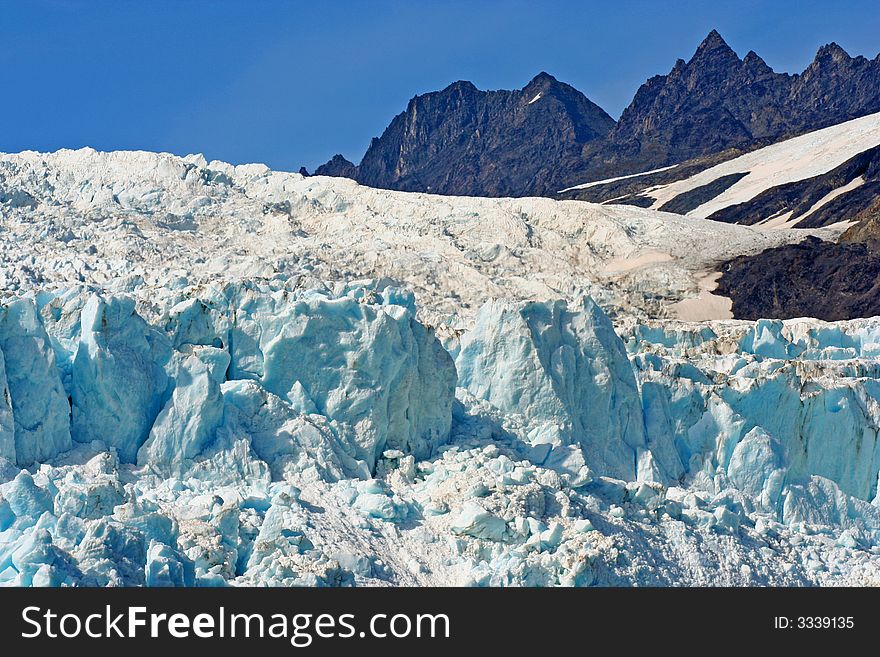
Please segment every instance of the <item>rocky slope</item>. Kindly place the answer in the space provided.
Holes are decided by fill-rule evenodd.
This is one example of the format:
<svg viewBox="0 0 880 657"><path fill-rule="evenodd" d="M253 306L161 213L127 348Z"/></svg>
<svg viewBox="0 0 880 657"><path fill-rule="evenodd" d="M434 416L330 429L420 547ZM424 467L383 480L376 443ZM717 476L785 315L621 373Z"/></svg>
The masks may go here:
<svg viewBox="0 0 880 657"><path fill-rule="evenodd" d="M871 205L860 212L854 218L856 223L845 231L841 238L841 242L855 242L864 243L875 249L880 247L880 198L878 198Z"/></svg>
<svg viewBox="0 0 880 657"><path fill-rule="evenodd" d="M725 264L715 293L730 298L734 317L746 319L769 318L814 317L827 320L880 316L880 256L875 249L861 243L832 243L813 238L809 238L798 244L769 249L757 255L739 257Z"/></svg>
<svg viewBox="0 0 880 657"><path fill-rule="evenodd" d="M562 172L579 166L582 147L606 136L614 123L613 119L578 91L542 72L522 89L513 91L480 91L470 82L456 82L442 91L417 96L410 101L405 111L394 118L381 137L374 139L357 168L339 156L317 169L316 174L352 177L364 184L374 187L459 195L502 196L546 195L556 190Z"/></svg>

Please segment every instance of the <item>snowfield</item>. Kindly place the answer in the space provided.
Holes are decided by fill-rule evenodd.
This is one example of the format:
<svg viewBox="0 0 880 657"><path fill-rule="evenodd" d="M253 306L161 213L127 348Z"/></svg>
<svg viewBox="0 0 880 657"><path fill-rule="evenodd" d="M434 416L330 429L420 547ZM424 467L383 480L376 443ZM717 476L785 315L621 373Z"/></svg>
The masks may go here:
<svg viewBox="0 0 880 657"><path fill-rule="evenodd" d="M720 259L803 238L807 232L734 226L636 208L536 199L453 198L369 189L343 179L317 178L162 154L83 151L0 156L0 290L0 583L7 585L739 585L876 584L880 578L880 444L880 319L827 324L813 320L691 323L668 318L681 303L707 294L707 274Z"/></svg>
<svg viewBox="0 0 880 657"><path fill-rule="evenodd" d="M724 191L687 213L688 217L705 218L724 208L748 201L771 188L827 173L855 156L880 144L880 113L862 117L767 146L723 162L686 179L644 190L646 194L655 200L651 207L657 209L677 196L731 174L747 174ZM847 187L836 192L840 194L851 189Z"/></svg>
<svg viewBox="0 0 880 657"><path fill-rule="evenodd" d="M587 189L606 184L650 175L670 170L675 168L680 165L676 164L642 172L609 178L581 184L563 189L558 192L560 194L574 190Z"/></svg>

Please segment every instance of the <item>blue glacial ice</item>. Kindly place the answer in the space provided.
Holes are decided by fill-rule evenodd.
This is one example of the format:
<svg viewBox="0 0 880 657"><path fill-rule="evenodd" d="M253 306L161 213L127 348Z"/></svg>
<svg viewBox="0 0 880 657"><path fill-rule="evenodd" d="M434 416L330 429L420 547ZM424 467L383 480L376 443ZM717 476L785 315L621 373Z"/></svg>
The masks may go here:
<svg viewBox="0 0 880 657"><path fill-rule="evenodd" d="M71 436L69 418L70 408L55 361L55 355L48 336L33 303L26 300L17 300L0 310L0 350L3 354L3 402L0 413L0 444L4 455L21 466L28 466L48 460L71 448ZM11 406L12 413L13 439L9 439L9 410ZM9 443L14 443L14 454Z"/></svg>
<svg viewBox="0 0 880 657"><path fill-rule="evenodd" d="M545 303L515 303L501 300L488 302L477 314L474 328L462 337L456 364L459 374L459 385L503 412L523 415L533 427L528 437L531 443L546 443L553 446L553 451L575 444L590 466L601 473L627 479L634 479L645 456L644 423L637 385L623 344L605 313L588 297L572 307L561 301Z"/></svg>
<svg viewBox="0 0 880 657"><path fill-rule="evenodd" d="M146 585L150 586L420 584L498 585L871 583L880 575L879 324L870 321L830 324L807 321L703 324L648 322L617 329L593 300L534 302L488 301L471 329L446 340L454 357L418 318L412 293L377 282L330 286L293 279L173 288L147 309L124 297L81 287L19 298L0 313L0 585Z"/></svg>
<svg viewBox="0 0 880 657"><path fill-rule="evenodd" d="M165 367L172 354L167 337L148 325L135 311L133 300L121 297L105 299L93 294L88 299L79 314L79 338L72 355L70 390L72 414L71 431L76 441L86 443L96 440L116 448L123 462L134 462L139 446L145 442L164 403L169 382Z"/></svg>

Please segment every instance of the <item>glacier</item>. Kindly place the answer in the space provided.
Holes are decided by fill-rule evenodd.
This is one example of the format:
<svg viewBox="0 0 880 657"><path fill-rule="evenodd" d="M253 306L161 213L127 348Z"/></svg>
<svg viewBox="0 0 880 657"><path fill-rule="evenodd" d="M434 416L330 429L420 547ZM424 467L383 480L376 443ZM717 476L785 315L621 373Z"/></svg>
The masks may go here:
<svg viewBox="0 0 880 657"><path fill-rule="evenodd" d="M534 199L467 199L371 190L351 183L167 155L84 151L0 156L2 211L0 289L0 584L17 586L432 585L552 586L625 585L859 585L880 583L880 387L880 318L829 323L814 320L685 322L671 316L719 249L758 249L807 234L724 225L706 253L688 253L714 226L642 209Z"/></svg>

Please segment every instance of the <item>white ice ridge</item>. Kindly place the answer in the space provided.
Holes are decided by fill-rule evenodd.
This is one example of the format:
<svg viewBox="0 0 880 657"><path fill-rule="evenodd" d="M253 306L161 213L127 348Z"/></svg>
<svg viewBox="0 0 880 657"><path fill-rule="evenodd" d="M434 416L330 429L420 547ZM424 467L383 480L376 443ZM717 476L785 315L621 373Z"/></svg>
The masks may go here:
<svg viewBox="0 0 880 657"><path fill-rule="evenodd" d="M142 152L101 153L87 150L0 155L0 202L4 219L0 242L0 290L12 291L76 281L118 290L147 290L141 301L148 305L154 287L305 271L329 281L389 277L415 291L421 317L430 323L468 327L477 309L490 297L522 299L574 298L587 293L607 308L648 316L665 316L672 304L699 293L699 280L722 260L804 238L808 233L726 225L628 206L605 206L573 201L559 202L543 198L497 199L438 196L371 189L342 178L310 177L272 171L261 165L234 166L220 162L206 163L201 156L180 157Z"/></svg>
<svg viewBox="0 0 880 657"><path fill-rule="evenodd" d="M812 320L690 323L646 318L675 301L712 258L801 237L793 233L723 225L645 210L539 199L466 199L371 190L341 179L315 178L149 153L100 153L85 151L0 157L2 303L0 312L0 585L332 585L875 584L880 582L880 446L880 319L827 323Z"/></svg>
<svg viewBox="0 0 880 657"><path fill-rule="evenodd" d="M689 217L704 218L724 208L748 201L767 189L813 177L830 171L859 154L880 144L880 112L802 135L747 153L704 170L689 178L650 189L647 193L656 200L651 207L656 209L680 194L710 183L726 175L747 174L726 190L687 213Z"/></svg>

